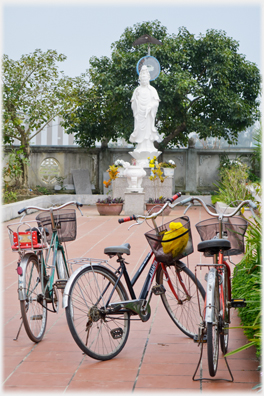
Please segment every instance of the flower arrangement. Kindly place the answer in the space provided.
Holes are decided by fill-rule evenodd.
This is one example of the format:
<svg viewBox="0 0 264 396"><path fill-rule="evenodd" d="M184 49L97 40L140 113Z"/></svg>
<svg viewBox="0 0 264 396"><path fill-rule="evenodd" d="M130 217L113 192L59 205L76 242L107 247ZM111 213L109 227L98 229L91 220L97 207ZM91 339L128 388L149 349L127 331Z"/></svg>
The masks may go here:
<svg viewBox="0 0 264 396"><path fill-rule="evenodd" d="M107 181L103 181L104 184L107 189L111 184L113 182L111 181L116 179L119 172L118 169L118 167L114 165L110 165L108 170L106 171L109 173L110 179Z"/></svg>
<svg viewBox="0 0 264 396"><path fill-rule="evenodd" d="M130 165L129 163L124 161L124 160L117 159L114 163L115 166L118 167L124 168L129 165Z"/></svg>
<svg viewBox="0 0 264 396"><path fill-rule="evenodd" d="M152 160L149 156L148 158L149 162L149 166L151 169L152 173L150 177L148 178L153 181L155 181L158 177L160 180L162 184L166 178L166 177L163 176L163 172L161 169L161 164L157 162L155 155Z"/></svg>
<svg viewBox="0 0 264 396"><path fill-rule="evenodd" d="M166 197L162 196L159 197L155 199L151 198L148 198L150 199L146 202L149 204L149 203L152 204L164 204L166 201Z"/></svg>
<svg viewBox="0 0 264 396"><path fill-rule="evenodd" d="M111 198L109 195L107 198L100 200L102 199L98 199L96 203L110 204L123 203L124 203L124 199L120 198L122 197L115 198Z"/></svg>
<svg viewBox="0 0 264 396"><path fill-rule="evenodd" d="M176 168L176 165L174 161L172 160L168 160L170 161L167 161L160 163L160 166L163 168Z"/></svg>

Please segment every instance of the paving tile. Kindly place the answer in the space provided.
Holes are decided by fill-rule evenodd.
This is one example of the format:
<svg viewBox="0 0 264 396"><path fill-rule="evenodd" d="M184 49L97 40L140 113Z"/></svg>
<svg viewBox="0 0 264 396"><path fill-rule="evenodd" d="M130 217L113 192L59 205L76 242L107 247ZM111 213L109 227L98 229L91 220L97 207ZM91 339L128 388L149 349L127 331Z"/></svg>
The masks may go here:
<svg viewBox="0 0 264 396"><path fill-rule="evenodd" d="M130 393L133 387L133 382L115 382L99 381L79 381L73 380L70 384L66 391L66 395L68 393L79 391L92 392L117 392L128 392Z"/></svg>
<svg viewBox="0 0 264 396"><path fill-rule="evenodd" d="M190 376L182 376L184 375L179 376L173 375L169 376L159 375L161 376L155 375L140 375L137 382L136 388L151 388L163 390L170 389L174 389L174 391L178 390L193 389L199 389L199 385L197 382L191 381Z"/></svg>
<svg viewBox="0 0 264 396"><path fill-rule="evenodd" d="M153 296L151 300L151 316L148 322L131 321L130 335L122 352L114 359L103 362L95 360L83 354L73 339L68 328L64 310L61 305L62 297L60 293L60 309L58 314L48 313L47 331L42 342L35 344L30 341L23 326L18 341L13 341L20 323L20 308L17 294L16 255L8 248L4 248L3 261L3 272L4 298L2 327L3 353L3 390L14 393L43 391L61 393L82 392L110 392L131 393L134 387L134 393L171 393L177 391L183 393L203 393L236 391L240 393L251 390L259 382L258 361L255 356L255 349L251 348L227 358L235 379L234 383L219 381L206 381L201 384L191 380L199 360L200 350L198 346L178 329L167 314L160 297ZM76 241L67 243L68 257L96 257L102 259L107 259L103 252L104 247L121 244L128 241L131 245L131 255L126 257L129 276L133 277L149 250L144 234L150 228L145 224L128 230L129 224L118 225L117 217L107 217L99 216L94 206L83 207L84 218L77 213L78 230ZM194 247L199 241L199 236L194 227L195 223L206 218L200 207L190 209L189 215L191 219L193 241ZM247 340L241 329L230 330L230 350L245 344ZM197 263L207 263L211 261L195 250L189 257L189 267L193 272ZM149 264L135 286L135 296L139 296ZM217 376L224 376L227 372L224 360L221 356ZM182 208L176 208L166 220L170 221L182 215ZM231 310L232 325L237 326L240 322L236 310ZM205 345L202 365L204 373L208 375L206 351ZM204 272L197 271L197 275L205 286ZM112 267L117 268L115 258L108 260ZM7 240L6 229L2 235ZM28 217L35 219L35 213ZM236 263L241 258L235 257Z"/></svg>

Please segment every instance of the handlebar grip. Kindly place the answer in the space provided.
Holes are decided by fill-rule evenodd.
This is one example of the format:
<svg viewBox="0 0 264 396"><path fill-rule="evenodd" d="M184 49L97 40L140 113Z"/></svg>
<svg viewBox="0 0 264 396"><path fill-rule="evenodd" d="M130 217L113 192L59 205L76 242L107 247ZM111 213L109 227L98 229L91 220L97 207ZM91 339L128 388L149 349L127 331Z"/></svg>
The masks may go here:
<svg viewBox="0 0 264 396"><path fill-rule="evenodd" d="M18 213L19 215L23 213L25 210L26 212L26 208L24 208L18 211Z"/></svg>
<svg viewBox="0 0 264 396"><path fill-rule="evenodd" d="M257 210L257 205L253 202L250 200L249 203L250 207L254 210Z"/></svg>
<svg viewBox="0 0 264 396"><path fill-rule="evenodd" d="M182 205L186 204L192 201L193 199L192 195L191 197L189 197L185 199L180 202Z"/></svg>
<svg viewBox="0 0 264 396"><path fill-rule="evenodd" d="M172 203L181 196L181 192L179 192L175 194L172 198L168 198L167 201L170 201L168 202Z"/></svg>
<svg viewBox="0 0 264 396"><path fill-rule="evenodd" d="M82 207L83 205L83 204L76 201L76 206L79 207L79 206Z"/></svg>
<svg viewBox="0 0 264 396"><path fill-rule="evenodd" d="M136 216L134 215L132 215L132 216L119 219L118 220L118 221L120 224L126 222L133 220L136 220Z"/></svg>

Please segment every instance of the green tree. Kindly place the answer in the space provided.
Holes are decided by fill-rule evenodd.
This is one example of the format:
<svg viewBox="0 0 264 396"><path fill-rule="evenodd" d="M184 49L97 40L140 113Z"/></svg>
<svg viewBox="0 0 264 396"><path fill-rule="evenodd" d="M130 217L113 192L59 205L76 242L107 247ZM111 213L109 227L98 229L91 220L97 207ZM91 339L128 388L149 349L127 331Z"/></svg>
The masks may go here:
<svg viewBox="0 0 264 396"><path fill-rule="evenodd" d="M15 139L19 140L25 161L21 161L23 170L22 175L24 187L28 185L28 161L30 154L30 140L44 129L47 124L53 120L56 116L60 116L74 109L78 102L75 96L78 84L78 79L72 79L64 76L63 72L59 72L57 62L63 62L67 57L52 50L43 53L40 49L36 49L32 54L24 55L17 61L12 60L6 55L3 56L2 68L3 90L3 140L5 145L13 145Z"/></svg>
<svg viewBox="0 0 264 396"><path fill-rule="evenodd" d="M174 145L186 144L188 140L188 133L196 131L201 139L209 137L222 137L230 143L237 141L238 133L254 123L259 117L260 73L256 65L246 60L244 55L238 53L239 43L228 36L224 31L208 30L205 35L194 36L184 27L180 28L178 34L169 35L166 28L157 21L139 23L126 29L119 40L112 44L112 57L90 58L89 86L86 90L85 99L74 114L66 117L64 125L69 133L74 133L79 144L91 148L97 139L107 141L111 138L115 140L121 136L128 141L133 129L133 116L130 102L133 90L138 86L138 76L136 72L136 66L139 59L148 53L148 44L132 47L133 42L143 34L148 34L163 42L162 46L150 44L151 54L159 60L161 67L161 72L158 78L150 83L157 89L161 101L157 115L157 123L160 133L164 133L164 140L155 146L160 149Z"/></svg>

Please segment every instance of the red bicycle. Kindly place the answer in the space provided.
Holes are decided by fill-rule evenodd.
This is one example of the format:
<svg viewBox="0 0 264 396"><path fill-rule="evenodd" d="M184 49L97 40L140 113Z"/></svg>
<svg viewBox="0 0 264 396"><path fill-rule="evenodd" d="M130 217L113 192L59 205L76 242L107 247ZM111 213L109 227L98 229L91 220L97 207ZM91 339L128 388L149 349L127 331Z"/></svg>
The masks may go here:
<svg viewBox="0 0 264 396"><path fill-rule="evenodd" d="M190 206L196 201L200 202L206 211L213 218L196 223L196 228L201 238L201 242L197 246L198 251L203 252L205 257L213 257L213 262L210 264L197 264L196 267L208 267L209 271L206 275L205 279L207 283L206 295L204 304L204 308L201 312L202 321L199 327L198 337L197 341L201 343L207 342L207 349L208 367L211 378L215 376L217 371L219 354L219 342L223 354L227 354L229 335L230 313L230 308L235 307L246 306L246 302L242 299L238 298L232 299L231 286L231 269L225 258L234 255L244 253L244 237L248 224L246 220L239 216L235 216L243 206L247 205L255 217L254 210L258 208L252 201L248 200L241 202L230 214L224 213L213 213L200 197L190 197L178 204L189 204L184 213L186 213ZM194 378L200 363L199 361L196 371L193 377ZM233 379L232 375L226 360L226 364Z"/></svg>

